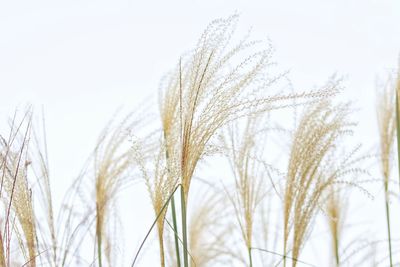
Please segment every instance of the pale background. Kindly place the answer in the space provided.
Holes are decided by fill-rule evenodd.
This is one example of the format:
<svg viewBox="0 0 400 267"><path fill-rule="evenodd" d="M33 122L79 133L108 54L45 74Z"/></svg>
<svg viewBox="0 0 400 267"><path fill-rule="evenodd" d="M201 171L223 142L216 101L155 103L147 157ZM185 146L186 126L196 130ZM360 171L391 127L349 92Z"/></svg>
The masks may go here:
<svg viewBox="0 0 400 267"><path fill-rule="evenodd" d="M282 69L290 70L289 76L296 88L304 90L321 84L335 72L344 77L346 87L345 98L353 100L358 108L357 118L360 122L360 142L371 148L377 141L375 117L375 84L377 76L384 77L386 73L396 67L400 50L400 0L371 0L235 1L229 0L181 1L13 1L0 3L0 117L2 134L6 133L5 123L17 107L21 111L28 102L38 111L44 108L47 124L47 132L52 179L56 197L60 196L77 174L95 143L99 133L116 109L122 106L127 111L146 96L157 93L160 78L176 63L180 55L194 46L199 36L210 21L237 12L240 16L238 35L245 33L248 28L253 27L253 39L270 39L275 49L274 59ZM123 208L123 214L137 214L125 228L136 228L135 232L128 230L125 238L130 241L126 248L126 258L128 263L153 218L152 210L145 206L149 201L146 193L141 186L131 192L128 206ZM143 259L142 266L152 266L151 262L159 262L151 256ZM304 260L316 258L305 256Z"/></svg>

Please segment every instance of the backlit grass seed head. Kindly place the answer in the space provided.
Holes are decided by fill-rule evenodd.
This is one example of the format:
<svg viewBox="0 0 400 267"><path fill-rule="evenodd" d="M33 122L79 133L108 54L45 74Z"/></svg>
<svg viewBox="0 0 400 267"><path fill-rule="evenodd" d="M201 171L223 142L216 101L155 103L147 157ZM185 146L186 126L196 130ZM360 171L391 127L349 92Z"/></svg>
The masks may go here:
<svg viewBox="0 0 400 267"><path fill-rule="evenodd" d="M195 49L180 60L178 65L161 91L160 107L164 134L167 139L167 147L174 146L167 151L176 151L177 155L168 155L179 164L181 182L187 199L191 180L198 162L202 157L208 143L215 133L226 123L241 117L291 105L294 98L301 99L299 102L331 95L336 93L337 86L328 86L322 90L288 95L268 93L268 89L279 79L281 75L273 76L268 73L271 65L271 47L257 49L258 42L248 41L248 35L231 48L230 44L238 17L234 15L226 19L215 20L209 25L200 38ZM240 60L240 56L245 59Z"/></svg>
<svg viewBox="0 0 400 267"><path fill-rule="evenodd" d="M128 115L124 120L115 126L115 130L106 128L100 138L96 147L94 155L95 186L96 206L96 236L99 253L98 257L100 257L103 249L111 267L111 247L102 247L103 243L109 243L109 238L105 230L110 214L115 196L122 187L127 182L128 174L133 162L133 155L128 142L130 137L128 131L132 126L129 120L131 119Z"/></svg>
<svg viewBox="0 0 400 267"><path fill-rule="evenodd" d="M5 188L9 196L13 195L11 205L17 219L18 219L22 231L19 235L20 237L25 239L26 245L21 246L26 262L29 262L28 266L36 266L35 261L37 251L36 248L36 225L33 207L31 191L27 178L27 166L18 166L18 153L13 156L9 155L11 159L6 167L9 168L10 176L6 176L5 184ZM16 227L15 229L12 222L10 225L14 230L19 231ZM13 189L14 178L15 180L15 186Z"/></svg>
<svg viewBox="0 0 400 267"><path fill-rule="evenodd" d="M330 157L336 148L336 144L340 136L345 133L348 125L346 121L349 110L347 105L334 105L330 103L330 99L327 99L308 107L304 113L294 134L291 149L284 195L284 255L288 252L289 235L293 232L292 246L291 250L293 259L297 259L319 204L320 197L326 189L335 182L339 175L339 171L332 162L332 158ZM296 266L297 261L293 261L293 266Z"/></svg>
<svg viewBox="0 0 400 267"><path fill-rule="evenodd" d="M41 231L41 236L38 249L40 251L46 250L46 253L40 254L44 256L52 266L57 266L58 258L58 241L56 231L55 215L53 207L53 203L52 192L50 184L50 177L49 164L47 150L47 143L45 129L45 120L43 115L41 125L44 131L40 132L37 127L33 127L33 148L29 153L32 161L31 168L37 182L35 185L37 188L37 198L40 205L41 203L41 208L35 208L36 212L39 209L45 213L43 214L46 218L46 224L41 220L39 224Z"/></svg>
<svg viewBox="0 0 400 267"><path fill-rule="evenodd" d="M378 124L380 140L380 165L382 173L385 197L386 217L388 237L388 245L390 266L393 265L391 228L390 223L390 213L389 200L390 190L389 186L390 174L393 162L394 143L396 135L396 130L397 126L396 121L396 89L397 91L396 85L397 81L394 81L392 77L389 77L386 83L378 93L377 112Z"/></svg>
<svg viewBox="0 0 400 267"><path fill-rule="evenodd" d="M377 112L378 124L380 140L380 162L381 170L383 175L385 187L385 191L388 192L388 187L390 176L390 171L392 166L392 162L394 149L394 144L396 133L396 104L395 100L396 86L390 77L386 83L381 90L376 93L378 94L377 101Z"/></svg>
<svg viewBox="0 0 400 267"><path fill-rule="evenodd" d="M11 129L13 138L13 142L8 142L2 138L0 142L0 161L2 165L0 171L3 192L1 192L6 208L4 216L4 229L2 238L4 243L2 245L3 257L2 261L6 259L10 262L10 243L5 240L9 239L13 236L17 236L21 251L25 259L27 266L36 266L37 246L37 235L36 222L32 200L32 192L28 180L28 168L31 162L28 157L28 150L31 125L31 113L29 110L20 125L26 125L25 133L21 128L15 129ZM14 216L20 224L18 226L14 222ZM8 251L5 252L7 246ZM8 256L5 255L7 252Z"/></svg>
<svg viewBox="0 0 400 267"><path fill-rule="evenodd" d="M156 217L160 215L159 219L157 221L158 238L160 249L161 266L165 266L164 237L164 223L167 209L162 210L164 206L175 189L178 183L178 176L176 172L177 168L174 164L177 163L169 157L167 144L165 142L165 138L161 138L161 140L157 142L157 147L156 151L150 151L148 158L144 158L145 153L143 148L149 141L145 142L144 140L134 140L133 149L133 154L138 166L145 181L147 189L149 193L154 211Z"/></svg>
<svg viewBox="0 0 400 267"><path fill-rule="evenodd" d="M328 221L329 228L331 240L333 255L335 260L336 266L340 266L340 247L341 243L340 242L342 235L342 231L343 229L347 206L346 198L348 197L341 192L337 186L331 186L328 194L327 201L325 205L326 213Z"/></svg>
<svg viewBox="0 0 400 267"><path fill-rule="evenodd" d="M214 266L218 261L223 259L226 255L227 248L227 238L231 229L223 223L224 216L228 213L225 212L225 205L226 203L219 193L213 191L211 188L208 193L203 193L201 199L197 201L192 210L190 218L189 231L189 247L190 253L193 258L190 266L197 267Z"/></svg>
<svg viewBox="0 0 400 267"><path fill-rule="evenodd" d="M253 244L253 230L256 212L258 206L265 195L265 190L268 171L265 167L266 165L262 159L266 137L265 132L259 129L263 124L259 116L253 116L246 119L244 127L241 131L239 125L231 125L229 133L229 138L225 145L230 147L228 155L230 163L235 179L235 188L233 193L228 192L231 201L234 207L236 215L240 228L244 242L249 254L249 265L252 265L250 255Z"/></svg>

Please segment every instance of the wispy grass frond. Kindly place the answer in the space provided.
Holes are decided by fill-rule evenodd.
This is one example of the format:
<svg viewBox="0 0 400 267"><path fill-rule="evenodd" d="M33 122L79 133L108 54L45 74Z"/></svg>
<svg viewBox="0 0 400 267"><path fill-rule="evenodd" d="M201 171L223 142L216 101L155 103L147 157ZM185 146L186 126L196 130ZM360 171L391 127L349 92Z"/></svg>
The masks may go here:
<svg viewBox="0 0 400 267"><path fill-rule="evenodd" d="M59 211L54 207L44 117L42 121L43 130L33 127L32 110L28 108L19 122L17 111L10 123L9 137L0 136L0 267L25 266L29 267L44 266L120 266L123 261L122 240L117 201L119 194L140 177L149 194L155 217L146 234L135 233L144 237L130 265L135 267L140 254L156 227L160 267L255 266L316 266L314 262L301 256L321 210L327 220L326 241L320 248L331 246L334 266L362 266L370 262L374 266L395 265L394 259L400 255L399 240L392 239L389 198L398 194L391 171L394 165L394 141L397 132L398 157L400 153L400 69L396 78L390 77L378 92L377 113L379 132L379 163L382 179L360 179L369 173L362 164L370 155L358 156L361 145L349 151L346 137L352 134L355 123L350 121L351 103L338 103L334 97L342 90L341 81L333 77L323 86L310 91L294 91L285 72L276 71L269 42L251 40L250 32L241 39L236 39L235 32L239 16L235 15L212 21L201 35L193 49L184 54L162 83L159 93L157 119L152 118L148 98L136 111L117 121L113 118L101 134L82 169L62 200ZM378 181L384 188L388 239L375 240L356 235L344 246L344 225L349 213L349 188L358 189L367 196L371 196L363 186ZM294 130L287 129L287 116L277 109L294 108ZM217 187L215 182L217 174L232 180ZM282 148L283 135L292 137L288 149ZM128 208L128 212L140 220L140 215ZM223 163L224 158L230 163L231 171ZM197 180L208 188L197 187ZM269 135L270 130L277 131L277 135ZM278 113L279 122L272 117ZM327 253L314 248L316 253ZM275 161L271 166L266 159Z"/></svg>
<svg viewBox="0 0 400 267"><path fill-rule="evenodd" d="M88 235L94 227L95 244L94 261L101 265L105 264L114 266L119 258L114 256L118 246L110 237L115 237L118 227L114 227L117 223L117 217L116 202L118 193L125 189L135 179L133 175L134 157L131 147L131 132L141 125L136 113L130 113L119 121L111 120L101 134L92 153L87 160L81 172L68 190L62 203L63 210L57 220L57 225L62 225L56 233L59 238L59 266L69 266L75 260L89 260L80 256L80 250L83 245L88 245Z"/></svg>
<svg viewBox="0 0 400 267"><path fill-rule="evenodd" d="M1 171L2 183L2 200L5 201L4 229L2 229L2 262L6 262L6 266L10 266L11 257L16 257L10 255L11 244L13 233L17 237L22 254L28 266L36 267L37 247L37 233L31 186L28 180L28 168L31 163L28 156L28 152L31 130L32 114L31 110L27 110L19 126L15 129L14 120L11 126L11 132L9 141L1 137L0 147L2 167ZM14 224L18 221L18 225Z"/></svg>
<svg viewBox="0 0 400 267"><path fill-rule="evenodd" d="M337 84L329 83L324 89L287 95L267 91L280 79L281 75L272 75L271 50L270 46L259 48L260 42L249 41L249 35L230 48L231 42L238 16L234 15L226 19L215 20L206 29L199 40L195 49L180 60L178 65L161 92L161 114L165 138L173 138L166 144L178 147L172 151L178 151L176 160L179 164L182 184L187 198L191 180L197 164L202 157L206 146L211 138L221 127L229 122L241 117L287 106L293 105L292 100L297 99L302 102L325 97L337 93ZM239 60L240 56L244 57L244 60ZM254 48L257 52L251 53Z"/></svg>
<svg viewBox="0 0 400 267"><path fill-rule="evenodd" d="M380 165L384 180L385 188L386 192L388 189L387 187L389 183L390 171L393 163L392 161L394 149L394 142L396 134L396 110L395 97L396 91L391 76L386 83L377 93L377 113L378 123L380 138Z"/></svg>
<svg viewBox="0 0 400 267"><path fill-rule="evenodd" d="M94 158L96 209L96 226L97 252L99 266L102 266L102 253L106 255L109 265L112 266L112 246L103 247L103 243L110 243L106 231L107 222L110 218L111 209L116 195L126 183L127 178L133 179L128 176L133 163L133 156L129 142L131 137L130 132L134 124L130 115L115 126L115 128L111 128L107 127L104 131L96 147Z"/></svg>
<svg viewBox="0 0 400 267"><path fill-rule="evenodd" d="M307 108L299 122L298 127L294 134L291 149L284 195L284 256L288 253L289 236L293 231L293 236L291 248L292 254L292 258L298 259L301 250L317 209L320 204L319 202L322 195L338 178L339 172L343 171L342 166L335 167L332 156L336 148L339 138L348 131L348 127L347 118L349 111L348 105L333 105L330 99L326 99ZM297 262L293 261L292 266L296 266ZM284 258L284 267L286 264L286 258Z"/></svg>
<svg viewBox="0 0 400 267"><path fill-rule="evenodd" d="M169 161L173 161L178 168L179 178L182 185L183 196L181 203L184 249L187 244L186 231L186 209L191 181L198 163L203 157L210 140L221 127L239 118L293 105L292 99L298 99L297 104L313 101L336 94L338 90L338 84L328 84L324 89L304 93L282 94L267 91L281 78L281 75L272 75L270 70L272 50L270 46L258 48L262 42L249 41L247 36L232 47L231 42L238 18L237 14L225 19L219 19L211 22L200 38L195 49L179 60L178 65L161 91L161 118L163 130ZM184 253L184 266L188 267L188 255Z"/></svg>
<svg viewBox="0 0 400 267"><path fill-rule="evenodd" d="M380 165L382 173L384 187L387 224L388 240L389 252L390 266L393 266L391 238L390 215L389 199L390 191L389 184L391 168L393 164L394 143L396 135L396 84L390 76L385 85L378 90L377 107L377 113L380 142Z"/></svg>
<svg viewBox="0 0 400 267"><path fill-rule="evenodd" d="M225 208L226 204L222 195L218 192L214 192L214 188L210 188L207 192L201 193L201 197L193 206L190 216L190 221L188 229L189 245L189 250L193 260L190 266L199 267L213 266L219 262L221 262L227 255L227 242L231 228L224 222L223 218L228 215Z"/></svg>
<svg viewBox="0 0 400 267"><path fill-rule="evenodd" d="M400 184L400 101L400 61L399 63L397 73L396 90L396 130L397 134L396 136L397 146L397 158L398 168L399 186Z"/></svg>
<svg viewBox="0 0 400 267"><path fill-rule="evenodd" d="M335 265L338 267L340 266L340 245L346 212L347 205L346 200L347 196L344 195L340 189L336 185L329 188L329 193L326 204L326 213L328 221L329 228L333 253Z"/></svg>
<svg viewBox="0 0 400 267"><path fill-rule="evenodd" d="M252 254L251 250L253 246L253 232L255 220L256 210L266 193L266 186L265 182L269 174L262 159L263 155L266 136L266 132L261 130L260 127L264 126L260 116L254 116L246 119L241 130L238 124L230 126L228 145L230 147L228 155L230 163L235 179L235 188L232 194L228 192L231 201L234 207L236 215L242 235L243 240L248 252L248 262L249 266L253 266Z"/></svg>
<svg viewBox="0 0 400 267"><path fill-rule="evenodd" d="M164 206L170 198L174 191L178 183L178 179L177 175L173 173L174 167L168 166L168 163L173 164L166 156L168 149L163 139L158 142L158 149L155 153L151 153L152 156L146 159L142 156L145 154L143 146L147 143L142 140L134 140L133 149L133 154L138 165L145 180L146 184L152 203L155 214L157 217L161 211L161 215L157 221L158 238L160 249L160 254L161 266L165 266L164 235L164 220L166 215L167 209L162 210Z"/></svg>
<svg viewBox="0 0 400 267"><path fill-rule="evenodd" d="M40 234L38 237L38 246L40 253L38 256L41 260L43 256L46 260L46 263L52 266L58 266L58 241L56 233L56 228L55 215L53 205L52 189L50 183L50 172L47 148L47 142L44 116L42 113L42 119L41 124L34 124L32 128L32 137L31 148L29 152L29 156L32 161L30 165L32 173L36 180L35 183L36 190L34 191L36 203L35 211L36 210L43 212L38 214L39 218L42 216L46 217L45 223L43 220L39 219L38 224ZM39 128L38 125L42 125L42 129Z"/></svg>

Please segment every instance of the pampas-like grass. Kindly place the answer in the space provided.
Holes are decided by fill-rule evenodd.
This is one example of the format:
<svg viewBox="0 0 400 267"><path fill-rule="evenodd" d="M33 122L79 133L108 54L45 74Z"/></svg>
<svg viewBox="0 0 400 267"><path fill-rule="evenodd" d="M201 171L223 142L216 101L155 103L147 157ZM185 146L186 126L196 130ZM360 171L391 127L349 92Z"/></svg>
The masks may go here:
<svg viewBox="0 0 400 267"><path fill-rule="evenodd" d="M48 251L45 253L48 263L52 266L58 266L58 241L56 233L56 225L53 204L52 192L50 184L50 176L48 155L47 148L47 140L46 136L44 115L42 113L42 125L43 129L41 133L39 133L40 131L33 128L33 137L34 144L29 157L32 159L32 170L36 178L37 183L36 184L39 189L39 202L41 202L46 218L46 225L42 222L38 223L41 227L41 236L39 246L40 251ZM50 245L51 249L48 248Z"/></svg>
<svg viewBox="0 0 400 267"><path fill-rule="evenodd" d="M120 121L111 120L101 134L94 149L82 171L74 181L73 185L68 190L63 202L64 211L60 215L57 221L59 225L64 225L64 229L58 230L60 256L58 261L61 266L69 266L73 260L79 260L79 250L94 227L94 245L95 251L93 261L102 267L106 262L108 266L114 266L119 257L115 255L118 243L113 242L118 227L112 227L117 223L116 196L134 180L133 171L135 164L131 146L131 131L141 126L134 113L130 113Z"/></svg>
<svg viewBox="0 0 400 267"><path fill-rule="evenodd" d="M115 196L126 183L128 172L133 162L133 155L127 141L130 139L129 131L132 126L128 116L110 131L107 128L102 135L95 150L94 160L96 207L96 228L97 250L98 263L100 267L102 266L102 255L104 251L110 267L112 264L112 246L109 241L105 229ZM110 244L103 248L103 243Z"/></svg>
<svg viewBox="0 0 400 267"><path fill-rule="evenodd" d="M392 249L391 238L390 215L389 198L390 190L389 186L390 174L393 162L394 143L396 135L396 86L392 80L392 78L390 78L382 89L378 92L377 105L377 113L379 130L380 140L380 164L384 186L385 200L386 215L388 238L388 246L390 266L393 266Z"/></svg>
<svg viewBox="0 0 400 267"><path fill-rule="evenodd" d="M396 81L396 89L395 87L396 93L396 97L395 101L396 107L396 129L397 135L396 133L397 149L397 156L399 184L400 186L400 101L399 103L400 95L400 63L399 61L398 67Z"/></svg>
<svg viewBox="0 0 400 267"><path fill-rule="evenodd" d="M182 222L182 235L184 246L184 266L188 267L189 263L187 250L186 209L191 181L198 163L203 157L209 141L221 127L238 118L292 105L291 100L296 99L300 102L321 98L337 93L336 87L328 86L322 90L288 95L268 93L267 89L278 80L280 76L272 76L268 71L271 64L271 47L263 48L252 54L248 52L250 47L255 47L258 42L248 41L248 35L233 48L229 48L238 17L234 15L226 19L215 20L209 25L200 38L195 49L185 57L181 58L176 69L172 74L161 94L161 118L167 151L176 153L168 155L171 161L177 162L179 176L182 192L181 202ZM239 54L244 55L245 59L235 63Z"/></svg>
<svg viewBox="0 0 400 267"><path fill-rule="evenodd" d="M333 253L335 265L338 267L340 266L340 247L341 243L340 242L342 234L344 223L344 219L347 203L345 202L344 195L337 187L333 186L329 188L329 193L326 204L326 213L328 221L329 228L331 240L331 245Z"/></svg>
<svg viewBox="0 0 400 267"><path fill-rule="evenodd" d="M220 193L213 188L209 188L208 191L201 194L201 199L199 199L193 207L192 211L190 214L190 221L188 229L189 243L189 249L192 260L190 266L195 267L202 267L211 266L218 262L222 262L223 258L227 256L229 252L227 243L229 235L232 229L224 223L223 218L229 214L225 210L226 201L224 201L224 195L218 194Z"/></svg>
<svg viewBox="0 0 400 267"><path fill-rule="evenodd" d="M302 117L294 134L292 143L283 199L284 211L283 209L284 235L283 240L284 248L283 252L284 256L284 266L286 266L286 256L289 251L289 247L290 235L292 234L291 250L293 259L292 266L296 266L299 255L302 248L318 207L322 194L338 179L339 173L345 171L342 169L335 169L331 156L335 149L339 139L347 129L347 118L349 111L347 105L333 105L330 99L326 99L307 108Z"/></svg>
<svg viewBox="0 0 400 267"><path fill-rule="evenodd" d="M263 124L259 117L251 117L246 120L245 125L241 134L239 134L239 127L231 127L229 133L230 138L228 142L230 146L229 156L230 160L230 164L235 178L235 192L229 197L232 202L241 232L244 243L247 249L248 259L248 265L253 266L252 254L253 240L253 233L256 209L262 200L265 194L265 183L268 173L262 160L265 138L265 134L258 128Z"/></svg>
<svg viewBox="0 0 400 267"><path fill-rule="evenodd" d="M187 201L191 179L197 164L202 157L204 151L209 141L220 128L230 122L242 117L292 105L292 99L303 101L327 97L338 92L337 87L331 84L320 90L288 95L272 93L268 96L268 90L281 76L273 76L268 72L271 65L271 47L263 48L257 52L247 55L250 47L255 47L259 42L249 41L247 36L231 49L229 47L238 17L235 15L226 19L215 20L209 25L200 38L194 51L181 59L176 69L169 77L168 81L161 91L161 115L164 134L168 151L177 152L170 155L171 159L179 163L181 183L184 191L184 197ZM247 57L235 64L240 53Z"/></svg>
<svg viewBox="0 0 400 267"><path fill-rule="evenodd" d="M101 267L119 265L119 244L115 219L117 214L116 200L119 193L141 174L150 196L155 219L133 260L132 267L152 230L156 227L161 266L202 267L220 264L230 266L237 262L251 267L262 261L253 260L255 250L263 254L263 265L275 264L276 256L281 258L285 267L290 259L293 267L300 263L315 266L299 259L320 209L328 219L332 250L337 267L353 255L341 248L345 206L342 187L352 186L362 189L357 176L365 171L356 165L363 159L353 159L356 149L344 157L338 151L354 124L349 122L350 104L336 104L333 98L340 90L340 84L332 79L322 88L313 91L287 94L275 91L284 75L272 73L271 47L262 42L250 41L249 34L232 46L238 15L213 21L202 34L194 49L181 57L177 65L161 86L159 102L160 122L154 130L148 117L130 114L118 123L111 123L102 133L91 155L66 195L57 218L53 206L45 135L36 135L32 126L32 112L28 111L19 124L14 117L11 123L11 132L8 138L0 137L1 214L0 221L0 267L49 265L53 266L94 265ZM390 262L392 266L392 244L388 198L396 127L395 113L399 122L398 98L400 91L400 74L397 81L396 104L393 86L386 87L379 100L378 113L380 140L380 160L385 194ZM293 133L286 172L283 174L263 160L263 155L270 151L266 143L267 112L278 109L302 106L304 111ZM232 173L223 173L224 179L232 178L235 186L216 189L215 180L207 181L209 188L199 199L193 198L193 180L201 175L198 166L217 153L227 157L231 163ZM271 170L283 178L283 192L278 192ZM274 218L276 200L281 202L283 220ZM86 245L93 249L93 254L83 255ZM153 129L143 138L137 137L148 128ZM226 197L232 202L233 208L221 200ZM39 145L40 137L44 137L44 146ZM228 136L221 145L218 138ZM36 147L32 149L31 135L34 139ZM283 242L283 253L277 247ZM273 187L268 189L269 181Z"/></svg>
<svg viewBox="0 0 400 267"><path fill-rule="evenodd" d="M141 145L146 144L135 139L133 153L137 164L141 171L142 175L145 180L146 184L152 203L155 214L155 216L160 218L156 221L157 225L158 235L158 240L160 248L160 262L161 266L165 266L164 232L164 222L167 210L165 209L165 205L175 191L177 183L177 176L173 174L172 170L175 169L168 164L174 164L164 155L168 155L168 148L166 144L162 142L158 143L158 148L155 153L153 152L151 157L146 161L143 157L143 148Z"/></svg>
<svg viewBox="0 0 400 267"><path fill-rule="evenodd" d="M4 266L9 266L13 256L10 255L12 234L15 234L18 240L20 250L25 260L23 263L27 266L36 267L37 247L37 234L35 214L33 207L31 191L27 176L28 168L31 163L28 156L28 151L31 129L31 111L27 110L20 124L15 125L15 116L11 125L9 140L2 138L0 144L1 158L1 196L5 203L4 225L4 229L2 237L1 256L0 260ZM18 221L19 225L15 225L15 221Z"/></svg>

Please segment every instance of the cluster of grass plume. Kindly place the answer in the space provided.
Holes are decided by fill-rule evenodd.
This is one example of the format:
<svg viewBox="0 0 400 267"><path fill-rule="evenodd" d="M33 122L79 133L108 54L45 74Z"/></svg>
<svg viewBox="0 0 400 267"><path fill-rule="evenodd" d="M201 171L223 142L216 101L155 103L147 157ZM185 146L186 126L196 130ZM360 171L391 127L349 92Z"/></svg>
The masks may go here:
<svg viewBox="0 0 400 267"><path fill-rule="evenodd" d="M284 225L283 242L283 265L286 266L286 255L291 251L292 266L296 266L302 249L316 217L316 213L325 202L333 197L330 191L334 190L332 187L338 184L343 184L363 190L361 186L357 186L357 180L351 178L367 174L365 170L356 166L364 157L354 158L357 148L347 155L341 158L337 157L339 147L345 136L351 134L354 124L349 122L350 109L349 104L334 104L333 99L327 98L307 107L304 112L293 135L283 197L283 221ZM331 205L330 212L334 217L338 215ZM336 231L340 229L335 225Z"/></svg>
<svg viewBox="0 0 400 267"><path fill-rule="evenodd" d="M165 150L167 172L169 176L176 176L177 184L181 190L181 223L183 247L183 266L189 266L186 208L188 204L190 185L198 163L204 158L204 154L211 140L222 127L237 119L292 105L291 100L296 99L300 102L310 102L337 93L334 87L329 87L319 90L294 94L266 94L265 90L271 87L281 76L270 76L268 70L271 65L271 50L269 46L260 49L256 52L252 52L250 48L256 49L259 42L249 41L247 36L231 48L230 44L238 17L234 15L226 19L215 20L209 25L200 38L195 49L180 59L176 69L169 76L161 92L160 111ZM171 202L173 214L176 214L173 195ZM174 226L176 231L176 215L174 215ZM244 60L238 59L241 54ZM156 213L161 212L156 209ZM178 243L176 239L178 253Z"/></svg>
<svg viewBox="0 0 400 267"><path fill-rule="evenodd" d="M200 267L237 264L251 267L266 263L255 256L268 257L268 265L287 267L289 260L293 267L301 264L315 266L301 257L319 213L323 212L328 221L334 265L339 267L350 258L342 243L344 221L348 206L344 199L353 187L364 191L359 182L362 176L368 174L359 164L366 157L355 157L359 147L344 155L339 153L356 125L350 121L351 104L337 102L335 96L340 93L341 83L332 79L324 86L311 91L285 93L280 84L285 78L285 73L274 74L271 46L264 42L250 40L250 33L237 42L233 41L238 15L210 22L193 49L180 58L176 66L164 79L159 94L159 125L154 127L143 114L131 113L118 122L114 120L104 129L87 161L62 200L60 211L56 212L53 203L44 120L42 118L42 132L33 126L32 111L28 110L18 122L16 114L10 124L10 134L0 139L1 210L0 225L0 266L10 267L16 265L33 266L118 266L122 263L118 234L118 195L140 176L148 191L155 218L133 259L131 266L135 266L140 253L152 230L156 227L160 266ZM390 181L396 131L399 127L400 74L395 83L388 83L378 98L378 116L380 139L380 159L385 195L390 266L393 266L393 239L391 235L389 204ZM267 161L275 151L265 142L270 135L268 125L276 110L283 110L289 107L302 108L301 116L290 136L289 152L278 159L284 164L275 166ZM228 158L232 172L222 173L223 186L216 186L217 182L206 177L213 169L200 170L203 164ZM369 251L374 243L368 241L362 251ZM198 198L193 197L199 188L206 191ZM93 249L91 255L84 254L87 247ZM399 131L397 131L398 147L400 143ZM270 227L274 221L280 227ZM150 132L140 130L151 127Z"/></svg>
<svg viewBox="0 0 400 267"><path fill-rule="evenodd" d="M37 127L33 127L33 112L31 108L27 108L22 114L22 119L17 118L21 116L16 111L9 124L10 132L6 137L0 136L1 158L1 187L0 194L5 210L1 234L0 255L0 266L13 266L17 264L28 266L40 266L45 262L52 266L57 266L57 244L52 197L48 164L46 139L45 135L41 136ZM43 133L45 127L43 118ZM45 220L41 220L44 215Z"/></svg>
<svg viewBox="0 0 400 267"><path fill-rule="evenodd" d="M17 123L17 113L10 123L10 133L8 138L1 137L1 197L4 210L1 227L0 266L13 266L18 263L25 266L37 266L45 264L52 266L69 266L76 257L83 240L89 234L91 225L95 225L96 246L98 251L96 258L101 267L103 254L107 258L108 266L112 266L111 253L113 246L109 241L105 230L110 224L108 220L114 216L110 210L114 210L113 203L115 195L133 179L127 175L132 165L132 155L129 141L129 129L133 124L129 116L111 129L106 129L101 136L91 158L94 165L94 179L89 179L89 171L85 168L72 187L64 201L64 207L56 221L53 207L47 153L47 147L45 135L41 144L39 130L32 126L32 110L28 109L21 120ZM83 188L77 190L85 184L81 180L93 181L96 208L90 208L83 214L79 214L78 209L74 210L74 204L79 203L77 207L84 207L88 202L78 202L78 196L83 197L86 193ZM70 201L69 194L74 201Z"/></svg>

